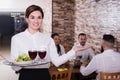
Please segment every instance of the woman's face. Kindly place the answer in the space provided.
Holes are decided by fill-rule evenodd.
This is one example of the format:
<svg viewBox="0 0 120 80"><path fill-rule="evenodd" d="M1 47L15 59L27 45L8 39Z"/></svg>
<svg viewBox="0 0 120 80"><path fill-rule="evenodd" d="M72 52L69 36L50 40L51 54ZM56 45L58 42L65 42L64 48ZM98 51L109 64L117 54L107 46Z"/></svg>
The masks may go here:
<svg viewBox="0 0 120 80"><path fill-rule="evenodd" d="M38 31L42 23L42 19L43 21L42 16L42 15L40 11L34 11L28 16L30 17L26 18L26 20L28 23L28 29L35 31Z"/></svg>
<svg viewBox="0 0 120 80"><path fill-rule="evenodd" d="M54 38L53 38L56 45L60 44L60 40L59 36L54 36Z"/></svg>

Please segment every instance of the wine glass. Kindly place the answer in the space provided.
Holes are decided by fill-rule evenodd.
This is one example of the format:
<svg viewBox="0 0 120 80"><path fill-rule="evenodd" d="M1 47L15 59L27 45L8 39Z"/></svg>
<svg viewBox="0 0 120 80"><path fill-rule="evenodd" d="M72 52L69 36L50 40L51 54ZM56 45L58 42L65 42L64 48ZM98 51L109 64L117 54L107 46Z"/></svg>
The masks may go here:
<svg viewBox="0 0 120 80"><path fill-rule="evenodd" d="M82 56L80 54L79 58L81 61Z"/></svg>
<svg viewBox="0 0 120 80"><path fill-rule="evenodd" d="M39 51L38 52L39 58L40 56L41 61L43 61L46 55L46 48L45 47L41 47Z"/></svg>
<svg viewBox="0 0 120 80"><path fill-rule="evenodd" d="M77 56L79 57L80 62L82 62L82 55Z"/></svg>
<svg viewBox="0 0 120 80"><path fill-rule="evenodd" d="M79 68L81 64L81 60L82 56L80 55L78 55L76 60L74 62L74 66L75 68Z"/></svg>
<svg viewBox="0 0 120 80"><path fill-rule="evenodd" d="M30 58L31 58L34 64L35 60L35 59L37 55L37 51L35 50L29 50L28 53Z"/></svg>

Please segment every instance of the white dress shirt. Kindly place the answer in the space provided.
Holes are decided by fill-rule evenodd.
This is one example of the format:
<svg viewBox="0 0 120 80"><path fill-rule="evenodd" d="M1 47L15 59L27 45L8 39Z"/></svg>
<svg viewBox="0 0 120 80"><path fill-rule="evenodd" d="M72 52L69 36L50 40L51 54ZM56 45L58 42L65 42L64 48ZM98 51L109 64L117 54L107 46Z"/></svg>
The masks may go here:
<svg viewBox="0 0 120 80"><path fill-rule="evenodd" d="M91 60L94 55L95 55L93 49L92 48L88 48L88 49L80 51L79 50L76 54L76 56L82 56L81 59L81 61L84 61L90 59ZM79 42L78 42L74 43L74 44L73 48L77 46L81 46ZM85 46L83 47L85 47L89 46L85 44Z"/></svg>
<svg viewBox="0 0 120 80"><path fill-rule="evenodd" d="M88 65L87 67L81 66L80 71L83 75L88 75L95 71L97 72L95 73L99 73L98 74L96 78L96 80L99 80L99 76L100 78L99 74L101 71L104 72L120 72L120 61L119 63L120 59L120 53L118 53L112 50L106 50L101 54L99 54L93 57L91 61Z"/></svg>
<svg viewBox="0 0 120 80"><path fill-rule="evenodd" d="M47 53L45 59L46 61L51 62L55 65L58 66L64 63L69 60L69 58L73 57L75 56L75 52L72 48L67 54L65 54L61 56L60 57L57 53L56 47L52 38L49 36L40 32L37 32L34 34L33 35L29 33L30 32L26 29L25 31L17 34L12 37L11 44L11 59L13 59L13 60L17 58L20 54L27 53L28 55L28 50L35 49L35 50L39 50L41 46L42 46L46 47L47 51ZM48 68L50 67L50 63L48 64L34 66L30 66L24 68ZM20 69L19 67L18 70ZM14 67L13 69L15 69Z"/></svg>

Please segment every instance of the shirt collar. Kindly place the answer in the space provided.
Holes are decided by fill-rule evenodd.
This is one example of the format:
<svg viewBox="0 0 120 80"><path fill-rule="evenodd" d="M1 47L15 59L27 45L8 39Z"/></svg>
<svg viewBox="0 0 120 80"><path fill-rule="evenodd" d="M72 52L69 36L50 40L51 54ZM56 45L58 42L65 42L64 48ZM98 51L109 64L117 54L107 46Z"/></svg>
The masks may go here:
<svg viewBox="0 0 120 80"><path fill-rule="evenodd" d="M36 33L32 34L27 30L29 29L26 29L25 32L28 36L39 36L40 34L40 32L38 30Z"/></svg>
<svg viewBox="0 0 120 80"><path fill-rule="evenodd" d="M106 50L102 53L110 53L114 51L115 50L110 49L108 50Z"/></svg>
<svg viewBox="0 0 120 80"><path fill-rule="evenodd" d="M82 47L86 47L88 45L86 44ZM80 43L78 44L81 46L82 46Z"/></svg>

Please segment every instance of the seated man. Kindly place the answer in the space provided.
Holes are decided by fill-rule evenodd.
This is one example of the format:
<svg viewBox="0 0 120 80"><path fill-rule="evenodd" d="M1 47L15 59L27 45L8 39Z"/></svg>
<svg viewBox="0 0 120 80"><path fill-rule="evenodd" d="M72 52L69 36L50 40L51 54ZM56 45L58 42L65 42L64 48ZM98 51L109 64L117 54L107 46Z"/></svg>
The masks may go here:
<svg viewBox="0 0 120 80"><path fill-rule="evenodd" d="M102 54L99 54L93 57L89 64L86 66L86 64L82 64L80 70L80 71L82 74L82 75L86 76L94 72L98 73L97 78L96 76L96 80L100 80L99 75L99 74L101 71L104 72L120 72L120 62L119 64L120 58L120 53L116 52L113 50L114 44L115 41L114 36L107 34L103 36L102 46L104 50Z"/></svg>
<svg viewBox="0 0 120 80"><path fill-rule="evenodd" d="M63 46L63 45L60 44L60 37L58 33L53 33L51 36L53 39L55 43L57 50L58 54L60 55L65 54L65 50Z"/></svg>
<svg viewBox="0 0 120 80"><path fill-rule="evenodd" d="M82 61L91 60L94 55L95 55L93 49L92 48L88 48L88 49L81 51L79 51L76 53L77 59L80 58L82 58L80 60ZM87 38L87 37L85 33L80 33L78 36L78 38L79 42L76 42L73 47L74 48L76 46L81 46L85 47L89 45L86 44Z"/></svg>

